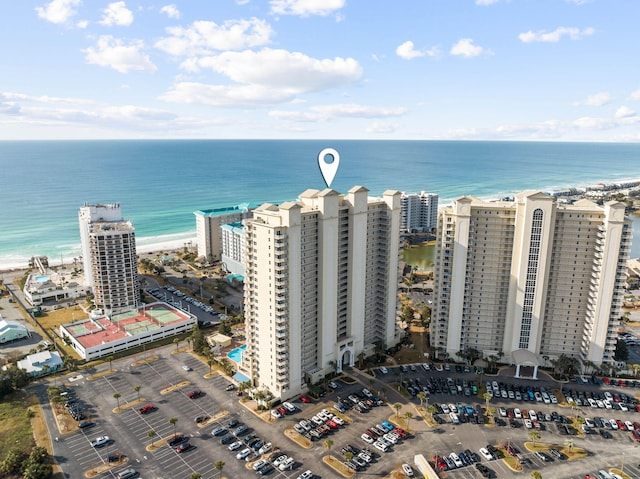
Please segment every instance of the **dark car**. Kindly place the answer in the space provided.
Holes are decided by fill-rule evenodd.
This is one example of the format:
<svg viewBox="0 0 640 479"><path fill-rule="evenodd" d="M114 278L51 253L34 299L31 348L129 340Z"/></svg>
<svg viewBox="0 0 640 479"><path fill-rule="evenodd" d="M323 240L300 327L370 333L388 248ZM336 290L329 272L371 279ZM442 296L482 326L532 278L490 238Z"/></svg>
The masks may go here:
<svg viewBox="0 0 640 479"><path fill-rule="evenodd" d="M241 425L234 429L233 433L237 438L237 436L241 436L247 433L248 433L249 429L247 426L243 425Z"/></svg>
<svg viewBox="0 0 640 479"><path fill-rule="evenodd" d="M197 423L201 423L207 421L210 417L206 415L195 416L194 421Z"/></svg>
<svg viewBox="0 0 640 479"><path fill-rule="evenodd" d="M220 444L225 445L235 441L237 439L233 436L231 435L227 435L220 439Z"/></svg>
<svg viewBox="0 0 640 479"><path fill-rule="evenodd" d="M78 427L82 429L94 427L96 424L95 422L87 421L83 421L78 424Z"/></svg>
<svg viewBox="0 0 640 479"><path fill-rule="evenodd" d="M268 463L268 464L264 466L256 472L260 475L266 475L270 474L275 470L273 466L272 465Z"/></svg>
<svg viewBox="0 0 640 479"><path fill-rule="evenodd" d="M168 445L171 447L176 447L184 442L188 441L188 439L182 435L176 435L176 436L172 438L168 441Z"/></svg>
<svg viewBox="0 0 640 479"><path fill-rule="evenodd" d="M231 419L226 425L227 428L234 428L238 426L239 425L239 421L235 419Z"/></svg>
<svg viewBox="0 0 640 479"><path fill-rule="evenodd" d="M202 391L198 390L193 390L187 394L188 398L193 399L195 399L200 397L203 395Z"/></svg>

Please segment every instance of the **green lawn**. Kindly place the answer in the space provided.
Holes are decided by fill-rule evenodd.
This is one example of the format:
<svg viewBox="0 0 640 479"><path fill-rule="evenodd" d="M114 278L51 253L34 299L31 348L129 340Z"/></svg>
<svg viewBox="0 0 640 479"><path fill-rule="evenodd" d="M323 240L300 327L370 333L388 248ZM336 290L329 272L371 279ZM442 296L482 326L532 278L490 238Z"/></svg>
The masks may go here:
<svg viewBox="0 0 640 479"><path fill-rule="evenodd" d="M33 439L33 435L28 413L24 402L17 394L5 398L0 404L0 422L2 425L2 434L0 434L0 460L4 459L9 451L13 447L18 447L22 450L28 453L35 444Z"/></svg>

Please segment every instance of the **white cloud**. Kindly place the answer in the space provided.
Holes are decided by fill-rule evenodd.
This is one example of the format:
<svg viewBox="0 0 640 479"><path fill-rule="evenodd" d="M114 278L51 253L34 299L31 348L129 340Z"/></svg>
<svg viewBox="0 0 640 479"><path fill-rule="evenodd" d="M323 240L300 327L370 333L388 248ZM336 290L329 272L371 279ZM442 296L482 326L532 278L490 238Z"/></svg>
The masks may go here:
<svg viewBox="0 0 640 479"><path fill-rule="evenodd" d="M276 110L269 112L269 116L280 119L301 122L308 122L329 121L338 118L371 118L392 117L404 115L409 109L403 107L389 108L374 107L357 104L332 104L328 105L319 105L311 107L308 111L303 112L293 111Z"/></svg>
<svg viewBox="0 0 640 479"><path fill-rule="evenodd" d="M261 46L269 43L273 32L270 25L266 21L255 18L248 19L230 20L221 25L211 21L197 21L188 27L170 27L165 30L171 36L160 39L155 43L155 47L174 56L198 55L207 54L213 51L237 50L249 47Z"/></svg>
<svg viewBox="0 0 640 479"><path fill-rule="evenodd" d="M414 58L422 57L427 56L432 57L436 57L440 55L440 51L438 47L433 47L429 49L423 50L415 50L413 41L407 41L400 45L396 49L396 54L403 59L410 60Z"/></svg>
<svg viewBox="0 0 640 479"><path fill-rule="evenodd" d="M556 30L548 32L544 30L534 32L530 30L526 32L519 34L518 37L523 43L544 42L557 43L565 36L573 40L578 40L586 36L594 35L595 29L591 27L581 29L574 27L558 27Z"/></svg>
<svg viewBox="0 0 640 479"><path fill-rule="evenodd" d="M573 121L573 126L574 126L580 129L595 130L607 129L615 126L615 122L610 119L606 118L585 117L581 117Z"/></svg>
<svg viewBox="0 0 640 479"><path fill-rule="evenodd" d="M475 0L475 4L481 6L486 6L494 4L499 2L499 0Z"/></svg>
<svg viewBox="0 0 640 479"><path fill-rule="evenodd" d="M615 118L619 119L631 117L636 115L636 112L632 109L628 107L623 105L616 110L615 114Z"/></svg>
<svg viewBox="0 0 640 479"><path fill-rule="evenodd" d="M304 17L314 15L319 15L323 16L331 13L344 7L346 0L270 0L271 9L271 13L275 14L300 16Z"/></svg>
<svg viewBox="0 0 640 479"><path fill-rule="evenodd" d="M237 84L229 85L217 84L207 84L196 82L179 82L159 98L171 102L198 103L206 105L236 107L270 105L292 101L300 94L325 90L351 84L358 80L362 74L362 70L358 62L351 58L315 59L301 53L266 48L259 51L225 52L219 55L188 60L182 63L182 68L192 72L209 69L226 76Z"/></svg>
<svg viewBox="0 0 640 479"><path fill-rule="evenodd" d="M77 13L76 7L82 3L82 0L54 0L42 7L35 7L39 17L44 19L52 23L59 24L64 23Z"/></svg>
<svg viewBox="0 0 640 479"><path fill-rule="evenodd" d="M638 89L631 93L630 98L630 99L635 100L640 100L640 89Z"/></svg>
<svg viewBox="0 0 640 479"><path fill-rule="evenodd" d="M216 56L203 57L185 62L184 67L191 71L197 71L201 69L209 69L225 75L233 81L244 84L256 84L277 89L282 88L289 89L299 92L317 91L352 83L359 79L362 74L362 69L356 60L351 58L317 59L298 52L290 52L286 50L265 48L258 51L246 50L239 52L228 51Z"/></svg>
<svg viewBox="0 0 640 479"><path fill-rule="evenodd" d="M160 12L165 14L170 18L179 19L181 15L180 11L178 9L175 4L169 4L171 5L166 5L161 8Z"/></svg>
<svg viewBox="0 0 640 479"><path fill-rule="evenodd" d="M100 36L95 47L90 47L85 50L87 63L112 68L121 73L127 73L131 71L141 71L154 72L158 69L151 61L147 55L140 52L144 47L143 41L133 41L127 45L121 40L108 35Z"/></svg>
<svg viewBox="0 0 640 479"><path fill-rule="evenodd" d="M89 23L87 20L81 20L76 23L76 27L80 29L86 29Z"/></svg>
<svg viewBox="0 0 640 479"><path fill-rule="evenodd" d="M571 3L577 5L583 5L591 2L593 0L565 0L569 3Z"/></svg>
<svg viewBox="0 0 640 479"><path fill-rule="evenodd" d="M236 4L241 5L245 5L251 2L249 1L251 0L235 0Z"/></svg>
<svg viewBox="0 0 640 479"><path fill-rule="evenodd" d="M462 38L456 43L451 47L450 54L456 56L462 56L468 58L475 57L484 54L491 54L491 52L487 50L480 46L474 45L474 41L469 38Z"/></svg>
<svg viewBox="0 0 640 479"><path fill-rule="evenodd" d="M585 99L574 103L573 106L602 106L609 103L612 99L612 98L609 92L600 92L589 96Z"/></svg>
<svg viewBox="0 0 640 479"><path fill-rule="evenodd" d="M124 1L110 3L103 11L103 16L100 24L107 26L128 26L132 24L134 19L132 11L127 8Z"/></svg>

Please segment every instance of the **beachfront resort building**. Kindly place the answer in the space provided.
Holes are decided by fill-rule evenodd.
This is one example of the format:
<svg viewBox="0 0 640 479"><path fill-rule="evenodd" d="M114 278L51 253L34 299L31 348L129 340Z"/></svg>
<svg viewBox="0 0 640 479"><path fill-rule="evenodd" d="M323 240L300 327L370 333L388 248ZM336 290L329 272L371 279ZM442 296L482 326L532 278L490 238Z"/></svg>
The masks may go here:
<svg viewBox="0 0 640 479"><path fill-rule="evenodd" d="M600 206L588 200L580 200L572 204L558 203L554 197L543 193L529 191L517 195L510 201L484 201L471 197L461 197L440 211L437 238L434 295L430 340L432 346L454 358L458 352L474 349L487 356L504 354L503 361L517 365L517 376L521 365L534 366L534 377L538 366L563 354L599 364L613 361L625 281L626 264L631 238L631 222L625 215L625 204L613 201Z"/></svg>
<svg viewBox="0 0 640 479"><path fill-rule="evenodd" d="M223 243L221 226L233 223L240 223L245 219L250 218L252 209L256 208L259 204L244 203L235 206L213 209L201 210L194 212L196 219L197 252L198 256L211 260L221 260L222 246Z"/></svg>
<svg viewBox="0 0 640 479"><path fill-rule="evenodd" d="M438 209L438 202L439 198L437 194L430 193L423 191L419 193L402 193L400 200L401 208L401 229L404 231L414 232L431 231L437 227Z"/></svg>
<svg viewBox="0 0 640 479"><path fill-rule="evenodd" d="M283 203L279 206L266 203L254 210L252 219L245 220L246 251L244 301L247 347L242 357L241 368L253 381L255 386L268 388L276 397L289 398L306 390L309 383L315 383L330 373L353 365L360 355L369 356L378 347L394 346L400 339L396 323L400 218L400 192L386 191L381 198L369 198L367 188L356 186L343 195L331 189L304 191L297 201Z"/></svg>
<svg viewBox="0 0 640 479"><path fill-rule="evenodd" d="M3 319L1 314L0 316L0 344L7 343L30 337L30 333L24 325L14 321L8 321Z"/></svg>
<svg viewBox="0 0 640 479"><path fill-rule="evenodd" d="M123 219L119 204L86 204L79 210L79 220L84 270L85 285L92 290L96 307L108 314L112 314L137 308L140 303L140 298L135 237L134 227L130 221Z"/></svg>
<svg viewBox="0 0 640 479"><path fill-rule="evenodd" d="M245 240L244 227L242 223L232 223L220 226L222 240L221 257L221 261L226 270L237 277L244 277L245 245Z"/></svg>

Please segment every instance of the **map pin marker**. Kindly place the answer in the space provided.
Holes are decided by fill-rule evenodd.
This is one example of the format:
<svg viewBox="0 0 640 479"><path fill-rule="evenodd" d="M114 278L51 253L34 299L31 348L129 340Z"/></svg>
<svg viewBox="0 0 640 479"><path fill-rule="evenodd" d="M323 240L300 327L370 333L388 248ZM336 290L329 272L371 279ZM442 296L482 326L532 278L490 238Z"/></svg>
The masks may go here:
<svg viewBox="0 0 640 479"><path fill-rule="evenodd" d="M327 187L330 187L333 180L337 172L339 165L340 157L338 153L335 149L331 148L324 148L319 154L318 158L318 162L320 169L322 175ZM325 161L327 156L333 157L333 161L329 162Z"/></svg>

